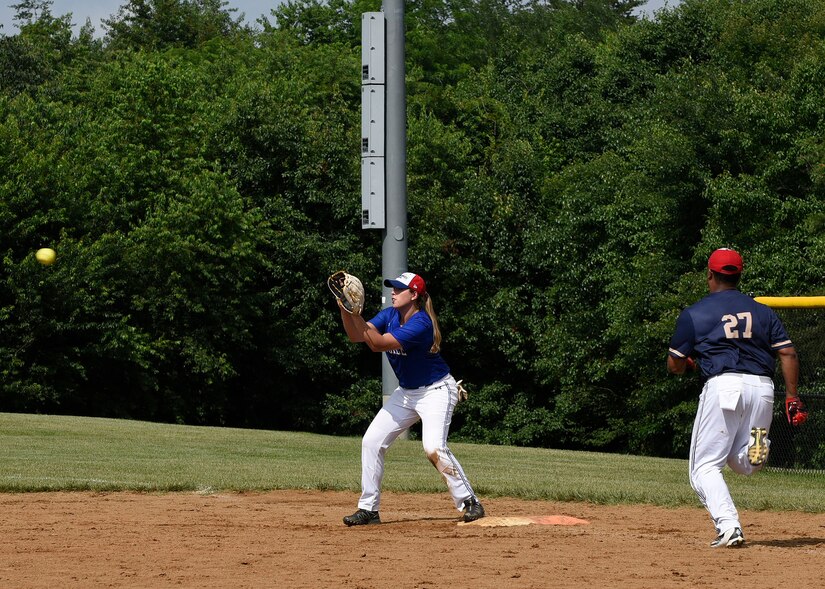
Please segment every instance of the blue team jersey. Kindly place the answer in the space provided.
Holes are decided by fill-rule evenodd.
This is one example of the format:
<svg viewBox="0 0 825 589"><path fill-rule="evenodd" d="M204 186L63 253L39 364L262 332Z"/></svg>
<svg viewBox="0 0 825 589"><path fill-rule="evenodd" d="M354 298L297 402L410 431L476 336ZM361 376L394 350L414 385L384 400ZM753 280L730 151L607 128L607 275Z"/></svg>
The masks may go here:
<svg viewBox="0 0 825 589"><path fill-rule="evenodd" d="M430 316L424 311L416 312L402 327L399 313L394 307L387 307L369 321L379 332L392 334L401 345L401 349L387 351L386 355L399 381L400 386L404 388L417 388L431 384L447 376L451 370L439 354L430 352L433 342L433 325Z"/></svg>
<svg viewBox="0 0 825 589"><path fill-rule="evenodd" d="M776 313L771 309L737 290L733 289L709 294L698 302L682 311L677 321L675 332L670 342L669 354L678 358L695 357L705 379L722 373L733 372L774 377L776 351L793 345Z"/></svg>

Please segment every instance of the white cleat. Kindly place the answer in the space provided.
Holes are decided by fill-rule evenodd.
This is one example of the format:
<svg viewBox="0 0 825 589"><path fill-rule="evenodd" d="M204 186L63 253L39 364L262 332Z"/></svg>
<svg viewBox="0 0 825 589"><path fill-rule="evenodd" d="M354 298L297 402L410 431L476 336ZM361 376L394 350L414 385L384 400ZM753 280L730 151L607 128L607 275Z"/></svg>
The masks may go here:
<svg viewBox="0 0 825 589"><path fill-rule="evenodd" d="M742 530L738 527L734 527L729 529L723 533L719 534L715 540L711 542L710 546L714 548L725 547L738 547L744 544L745 540Z"/></svg>

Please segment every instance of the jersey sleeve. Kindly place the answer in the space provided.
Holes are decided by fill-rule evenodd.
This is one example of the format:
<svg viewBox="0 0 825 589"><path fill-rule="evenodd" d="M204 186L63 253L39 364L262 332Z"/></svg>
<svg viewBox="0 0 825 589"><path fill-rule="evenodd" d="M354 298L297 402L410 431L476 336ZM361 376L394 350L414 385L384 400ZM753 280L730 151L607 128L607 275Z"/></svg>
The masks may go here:
<svg viewBox="0 0 825 589"><path fill-rule="evenodd" d="M771 316L770 339L771 349L774 351L793 346L793 343L788 335L784 326L774 311L771 308Z"/></svg>
<svg viewBox="0 0 825 589"><path fill-rule="evenodd" d="M378 312L373 318L367 322L372 325L376 328L379 333L384 334L387 329L389 321L389 313L388 311L392 308L385 308Z"/></svg>
<svg viewBox="0 0 825 589"><path fill-rule="evenodd" d="M693 350L695 335L695 328L690 314L687 310L683 310L677 320L675 332L670 341L669 354L674 357L683 359L688 357Z"/></svg>

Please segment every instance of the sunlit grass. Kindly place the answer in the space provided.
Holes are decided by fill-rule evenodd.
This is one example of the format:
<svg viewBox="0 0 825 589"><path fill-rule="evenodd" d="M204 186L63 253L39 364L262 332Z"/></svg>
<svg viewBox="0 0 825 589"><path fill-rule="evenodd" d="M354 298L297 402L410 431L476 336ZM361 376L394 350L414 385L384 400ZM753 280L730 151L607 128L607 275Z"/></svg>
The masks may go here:
<svg viewBox="0 0 825 589"><path fill-rule="evenodd" d="M248 429L184 426L123 420L0 413L0 492L70 490L203 491L294 489L346 490L355 492L360 489L360 438ZM456 443L451 446L479 495L609 504L643 503L667 506L699 505L687 480L687 461L597 453ZM825 512L825 485L822 476L768 471L747 478L725 471L738 508ZM446 490L442 481L425 457L419 441L397 440L388 453L384 489L409 492L438 492Z"/></svg>

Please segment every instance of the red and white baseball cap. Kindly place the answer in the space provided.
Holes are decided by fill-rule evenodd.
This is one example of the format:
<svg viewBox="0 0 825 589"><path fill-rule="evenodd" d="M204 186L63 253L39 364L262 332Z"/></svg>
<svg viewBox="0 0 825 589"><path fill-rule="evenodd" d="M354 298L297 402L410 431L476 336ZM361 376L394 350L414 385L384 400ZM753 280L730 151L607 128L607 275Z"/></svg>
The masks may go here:
<svg viewBox="0 0 825 589"><path fill-rule="evenodd" d="M721 248L714 251L711 255L708 261L708 268L712 271L728 275L733 275L740 274L743 270L743 261L741 255L733 249L725 248Z"/></svg>
<svg viewBox="0 0 825 589"><path fill-rule="evenodd" d="M393 280L387 279L384 280L384 285L388 287L403 289L410 289L419 293L420 294L426 294L426 285L424 279L419 275L409 272L405 272Z"/></svg>

